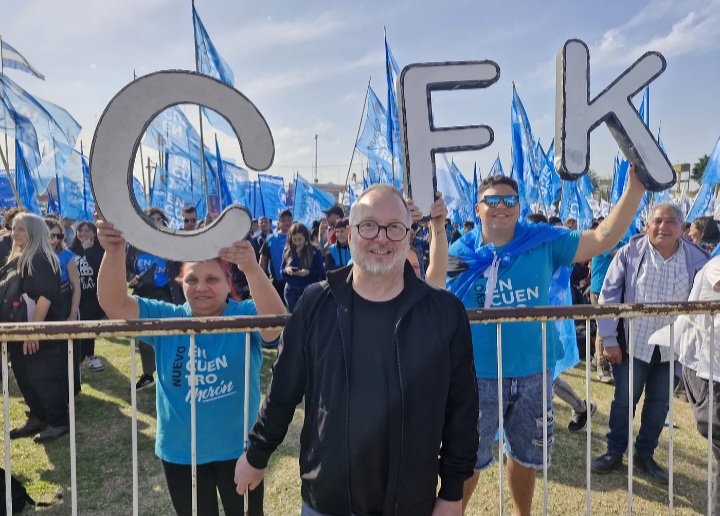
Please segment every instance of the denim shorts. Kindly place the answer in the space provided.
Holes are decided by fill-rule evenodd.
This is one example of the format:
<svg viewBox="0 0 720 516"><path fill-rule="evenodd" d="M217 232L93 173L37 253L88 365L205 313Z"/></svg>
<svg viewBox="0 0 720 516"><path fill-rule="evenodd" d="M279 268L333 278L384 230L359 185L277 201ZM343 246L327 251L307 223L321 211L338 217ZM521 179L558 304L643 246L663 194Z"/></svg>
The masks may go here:
<svg viewBox="0 0 720 516"><path fill-rule="evenodd" d="M550 371L517 378L506 378L502 380L504 425L504 453L523 466L538 469L543 468L543 408L542 397L544 376L547 383L547 407L548 467L550 462L550 452L554 441L553 432L555 421L552 405L553 391L552 375ZM494 378L478 378L479 412L478 428L479 444L475 469L479 471L489 468L494 463L493 446L498 436L499 423L498 404L498 380Z"/></svg>

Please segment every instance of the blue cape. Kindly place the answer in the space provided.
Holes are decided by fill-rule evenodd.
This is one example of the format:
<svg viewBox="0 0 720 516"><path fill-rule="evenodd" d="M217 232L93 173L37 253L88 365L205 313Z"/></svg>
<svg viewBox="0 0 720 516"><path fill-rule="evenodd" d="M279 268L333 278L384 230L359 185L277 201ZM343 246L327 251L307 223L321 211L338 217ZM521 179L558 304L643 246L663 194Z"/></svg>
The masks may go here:
<svg viewBox="0 0 720 516"><path fill-rule="evenodd" d="M497 254L500 268L509 267L519 255L541 245L551 242L568 234L568 229L541 223L532 223L520 218L516 225L514 238L499 251L493 244L485 244L482 239L482 227L479 223L475 228L456 241L449 249L449 259L447 289L462 300L470 289L492 263ZM576 339L574 322L570 320L555 322L566 355L553 366L553 377L580 362ZM573 304L570 286L570 268L562 267L556 271L553 277L549 293L551 305L556 306Z"/></svg>

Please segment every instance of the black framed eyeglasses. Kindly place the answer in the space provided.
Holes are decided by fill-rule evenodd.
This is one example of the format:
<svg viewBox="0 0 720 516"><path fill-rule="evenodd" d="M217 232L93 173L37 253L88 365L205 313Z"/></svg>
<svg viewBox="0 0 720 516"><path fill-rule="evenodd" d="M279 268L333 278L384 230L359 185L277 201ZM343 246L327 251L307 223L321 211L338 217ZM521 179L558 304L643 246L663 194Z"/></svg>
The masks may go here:
<svg viewBox="0 0 720 516"><path fill-rule="evenodd" d="M64 237L64 233L50 233L50 238L53 239L63 239Z"/></svg>
<svg viewBox="0 0 720 516"><path fill-rule="evenodd" d="M485 203L489 207L495 208L500 205L501 200L507 208L513 208L518 205L519 201L519 195L486 195L478 202Z"/></svg>
<svg viewBox="0 0 720 516"><path fill-rule="evenodd" d="M373 221L363 221L353 226L357 228L359 234L362 238L370 240L374 239L378 236L381 229L385 230L386 235L389 241L399 241L403 240L409 231L409 228L402 223L398 222L395 222L388 225L380 225Z"/></svg>

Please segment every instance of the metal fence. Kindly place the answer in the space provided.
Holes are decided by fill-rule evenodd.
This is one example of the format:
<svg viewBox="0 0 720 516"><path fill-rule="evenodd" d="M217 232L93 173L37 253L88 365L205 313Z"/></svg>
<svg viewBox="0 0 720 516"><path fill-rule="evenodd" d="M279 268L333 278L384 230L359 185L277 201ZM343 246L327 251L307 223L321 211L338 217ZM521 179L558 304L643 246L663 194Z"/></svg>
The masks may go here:
<svg viewBox="0 0 720 516"><path fill-rule="evenodd" d="M195 336L199 334L253 331L284 327L289 315L270 316L173 319L133 321L106 321L0 324L0 338L2 342L2 381L4 414L5 492L7 514L12 514L10 443L10 419L8 377L8 342L30 339L45 340L68 340L68 358L70 438L71 508L73 516L77 515L76 437L74 393L73 339L125 337L130 339L131 370L133 515L139 515L137 434L136 359L136 338L141 336L186 335L190 337L189 357L195 357ZM695 302L687 303L596 305L579 305L563 307L505 308L482 310L469 310L468 314L471 324L492 323L497 325L498 403L500 432L499 461L499 487L500 515L504 514L504 482L502 395L502 325L517 322L541 322L543 367L547 371L547 323L567 319L586 321L585 356L590 358L591 342L590 324L593 319L623 317L628 321L629 331L628 351L632 357L633 344L633 319L642 316L676 316L686 314L703 315L720 313L720 302ZM196 428L196 381L195 360L190 360L192 488L193 514L197 514ZM627 506L629 515L633 513L633 363L630 359L628 430L629 434ZM674 514L673 457L673 387L674 365L672 357L670 362L669 457L668 515ZM591 478L590 474L592 417L589 411L586 432L586 514L591 515ZM246 337L245 411L244 440L247 447L248 422L250 343L249 333ZM711 514L713 467L712 445L708 444L707 458L707 514ZM543 514L548 515L548 484L547 467L543 467ZM586 386L585 398L590 401L590 361L586 360L585 374ZM547 465L547 417L543 424L543 459ZM709 385L709 420L712 421L713 405L713 381ZM549 387L546 380L543 385L543 410L547 413L547 392ZM708 443L712 442L713 425L709 424ZM710 356L714 356L714 337L711 341ZM673 340L674 322L669 330ZM710 360L711 376L714 360Z"/></svg>

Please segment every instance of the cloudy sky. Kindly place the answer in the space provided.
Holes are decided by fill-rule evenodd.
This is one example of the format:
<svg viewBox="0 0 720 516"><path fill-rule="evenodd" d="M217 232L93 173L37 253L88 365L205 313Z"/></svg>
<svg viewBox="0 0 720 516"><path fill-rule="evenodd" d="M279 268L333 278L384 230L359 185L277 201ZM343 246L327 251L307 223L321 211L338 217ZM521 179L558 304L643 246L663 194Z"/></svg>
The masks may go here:
<svg viewBox="0 0 720 516"><path fill-rule="evenodd" d="M554 134L555 57L562 44L569 38L580 38L590 46L592 95L596 94L647 50L660 51L667 60L667 70L651 85L651 131L662 125L662 137L671 161L694 163L702 154L710 154L720 133L720 65L720 0L606 0L599 2L514 0L493 2L484 0L323 2L315 0L196 0L196 6L214 43L235 74L235 86L253 101L268 121L277 147L272 173L290 178L296 170L310 179L315 156L316 133L319 181L344 182L348 170L368 80L384 104L387 96L384 67L383 27L387 28L388 40L399 66L420 62L491 59L500 65L501 79L489 89L435 95L435 125L489 124L495 131L495 142L485 150L452 156L468 178L475 160L484 175L499 154L507 171L510 167L510 104L514 80L536 135L547 148ZM134 77L165 69L195 69L191 0L3 0L0 34L46 76L45 83L13 69L8 74L28 91L65 107L83 126L81 138L88 149L98 119L110 99ZM593 133L590 165L602 175L609 175L617 146L603 125ZM242 162L238 142L221 137L221 152ZM355 153L353 170L359 172L364 160Z"/></svg>

